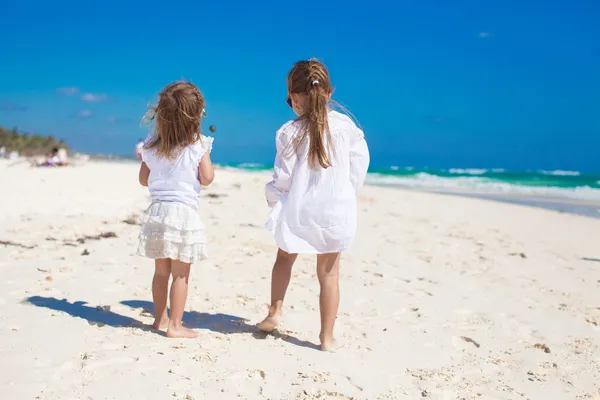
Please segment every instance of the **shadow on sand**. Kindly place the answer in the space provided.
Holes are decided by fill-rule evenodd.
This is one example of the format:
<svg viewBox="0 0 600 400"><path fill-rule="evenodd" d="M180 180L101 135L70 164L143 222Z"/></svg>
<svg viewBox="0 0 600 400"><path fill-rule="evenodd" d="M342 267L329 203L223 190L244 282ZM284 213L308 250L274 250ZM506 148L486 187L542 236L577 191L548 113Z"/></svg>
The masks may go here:
<svg viewBox="0 0 600 400"><path fill-rule="evenodd" d="M100 327L107 326L118 328L126 327L155 332L164 336L164 332L156 330L136 319L110 311L110 307L90 306L84 301L76 301L72 303L64 299L60 300L52 297L33 296L25 299L23 303L66 313L73 317L84 319L91 325ZM240 317L220 313L214 314L202 313L193 311L184 313L183 321L186 326L192 329L199 329L226 334L251 333L254 338L263 340L270 336L294 345L314 349L319 349L318 345L307 341L303 341L290 335L276 331L268 334L257 329L255 325L248 324L248 320ZM147 301L133 300L127 300L120 303L134 309L141 309L145 312L152 313L153 304Z"/></svg>
<svg viewBox="0 0 600 400"><path fill-rule="evenodd" d="M214 314L203 313L195 311L184 312L183 319L184 325L189 328L196 329L207 330L224 334L249 333L256 331L256 326L247 324L248 320L241 317L218 313ZM120 303L134 309L142 309L145 313L153 314L153 303L148 301L138 300L125 300Z"/></svg>
<svg viewBox="0 0 600 400"><path fill-rule="evenodd" d="M184 313L183 320L186 327L193 329L207 330L224 334L251 333L253 337L259 340L263 340L270 336L294 345L314 349L321 349L318 345L307 341L303 341L290 335L282 333L276 330L271 333L262 332L257 329L255 325L248 324L249 320L236 316L221 313L213 314L192 311ZM143 309L144 312L152 313L153 307L153 303L148 301L134 300L127 300L120 303L135 309Z"/></svg>
<svg viewBox="0 0 600 400"><path fill-rule="evenodd" d="M22 302L31 304L35 306L64 312L74 317L81 318L88 321L89 325L95 325L101 327L107 325L113 327L131 327L146 330L151 330L150 327L135 319L110 311L110 308L102 307L88 306L86 302L82 301L70 302L65 299L61 300L51 297L32 296Z"/></svg>

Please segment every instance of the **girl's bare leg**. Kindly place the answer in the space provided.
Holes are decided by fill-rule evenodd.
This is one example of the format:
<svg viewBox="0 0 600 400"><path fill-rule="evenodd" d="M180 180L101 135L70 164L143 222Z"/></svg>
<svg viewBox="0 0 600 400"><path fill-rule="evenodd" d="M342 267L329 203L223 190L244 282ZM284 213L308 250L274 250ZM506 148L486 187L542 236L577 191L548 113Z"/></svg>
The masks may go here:
<svg viewBox="0 0 600 400"><path fill-rule="evenodd" d="M155 259L155 272L152 283L152 291L155 315L155 320L152 326L155 329L167 329L169 321L167 310L168 285L171 272L171 259Z"/></svg>
<svg viewBox="0 0 600 400"><path fill-rule="evenodd" d="M279 248L272 272L271 293L271 303L268 315L264 320L256 325L259 329L266 332L270 332L274 330L280 322L283 302L291 277L291 273L293 265L297 257L297 254L290 254L280 249Z"/></svg>
<svg viewBox="0 0 600 400"><path fill-rule="evenodd" d="M182 319L187 298L188 290L188 283L190 272L190 264L182 262L178 260L171 260L171 271L173 278L170 294L170 300L171 316L167 332L167 336L173 338L195 338L198 334L193 330L183 327L182 323Z"/></svg>
<svg viewBox="0 0 600 400"><path fill-rule="evenodd" d="M321 350L326 351L330 351L334 350L338 347L333 332L339 304L339 275L340 253L333 253L329 254L321 254L317 256L317 274L320 286L320 296L319 301L320 305L321 325L320 339L321 343Z"/></svg>

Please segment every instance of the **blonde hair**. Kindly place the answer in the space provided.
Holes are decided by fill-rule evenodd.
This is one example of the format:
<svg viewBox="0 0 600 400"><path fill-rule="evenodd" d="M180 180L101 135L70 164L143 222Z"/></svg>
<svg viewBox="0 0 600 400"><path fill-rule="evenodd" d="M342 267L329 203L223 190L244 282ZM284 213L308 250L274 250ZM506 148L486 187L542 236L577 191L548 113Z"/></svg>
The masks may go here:
<svg viewBox="0 0 600 400"><path fill-rule="evenodd" d="M148 111L143 118L145 122L150 123L154 122L154 136L144 147L148 149L154 149L158 155L170 159L174 158L183 148L202 140L201 122L205 106L204 97L198 88L190 82L181 81L169 84L160 92L158 103L149 107Z"/></svg>
<svg viewBox="0 0 600 400"><path fill-rule="evenodd" d="M302 133L297 137L296 148L309 137L308 160L309 164L313 169L318 165L325 169L332 166L327 150L333 150L328 123L329 99L333 90L328 72L324 64L316 59L297 62L288 74L287 80L288 92L299 94L306 94L308 99L307 104L301 115L296 119L302 123Z"/></svg>

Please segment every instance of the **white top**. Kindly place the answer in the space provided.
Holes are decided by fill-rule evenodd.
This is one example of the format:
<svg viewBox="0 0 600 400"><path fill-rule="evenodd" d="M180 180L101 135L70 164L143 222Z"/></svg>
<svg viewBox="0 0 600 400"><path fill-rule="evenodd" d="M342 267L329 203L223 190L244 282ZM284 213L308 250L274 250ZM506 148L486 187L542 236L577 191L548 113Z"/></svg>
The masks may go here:
<svg viewBox="0 0 600 400"><path fill-rule="evenodd" d="M288 253L299 253L318 254L342 252L350 246L355 236L357 223L357 211L356 196L366 177L370 159L367 144L362 130L358 128L350 118L338 112L330 111L328 115L329 128L334 150L328 152L329 158L334 166L324 169L319 166L313 169L308 164L308 139L294 152L292 140L299 132L300 122L291 121L282 126L276 134L277 155L275 160L273 180L266 185L266 197L271 210L267 226L274 234L277 246Z"/></svg>
<svg viewBox="0 0 600 400"><path fill-rule="evenodd" d="M169 160L166 158L158 156L154 150L142 149L142 159L146 164L150 170L148 182L148 186L153 202L163 201L166 202L175 202L187 204L197 208L201 186L199 181L198 168L201 158L207 151L210 153L212 149L213 137L202 136L202 144L200 141L183 149L176 160ZM146 141L146 144L153 138L149 137Z"/></svg>

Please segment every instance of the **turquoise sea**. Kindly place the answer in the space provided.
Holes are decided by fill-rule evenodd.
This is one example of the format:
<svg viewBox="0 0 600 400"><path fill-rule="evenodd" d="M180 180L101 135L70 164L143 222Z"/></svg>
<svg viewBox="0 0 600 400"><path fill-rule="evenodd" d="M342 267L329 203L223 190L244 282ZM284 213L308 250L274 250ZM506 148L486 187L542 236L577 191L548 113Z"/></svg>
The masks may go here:
<svg viewBox="0 0 600 400"><path fill-rule="evenodd" d="M600 173L594 174L571 171L556 170L552 171L539 170L525 171L510 171L503 169L462 169L458 168L440 169L392 166L383 168L370 168L367 183L377 185L392 186L441 192L451 192L473 194L508 195L578 200L600 202ZM273 167L269 165L243 163L223 165L247 170L269 170Z"/></svg>
<svg viewBox="0 0 600 400"><path fill-rule="evenodd" d="M391 166L370 168L366 182L367 184L473 197L518 204L600 218L600 173L591 173L563 170L537 170L515 171L499 168L482 169L470 168L454 168L444 169ZM267 172L272 170L272 164L246 163L219 163L221 167L248 171Z"/></svg>

